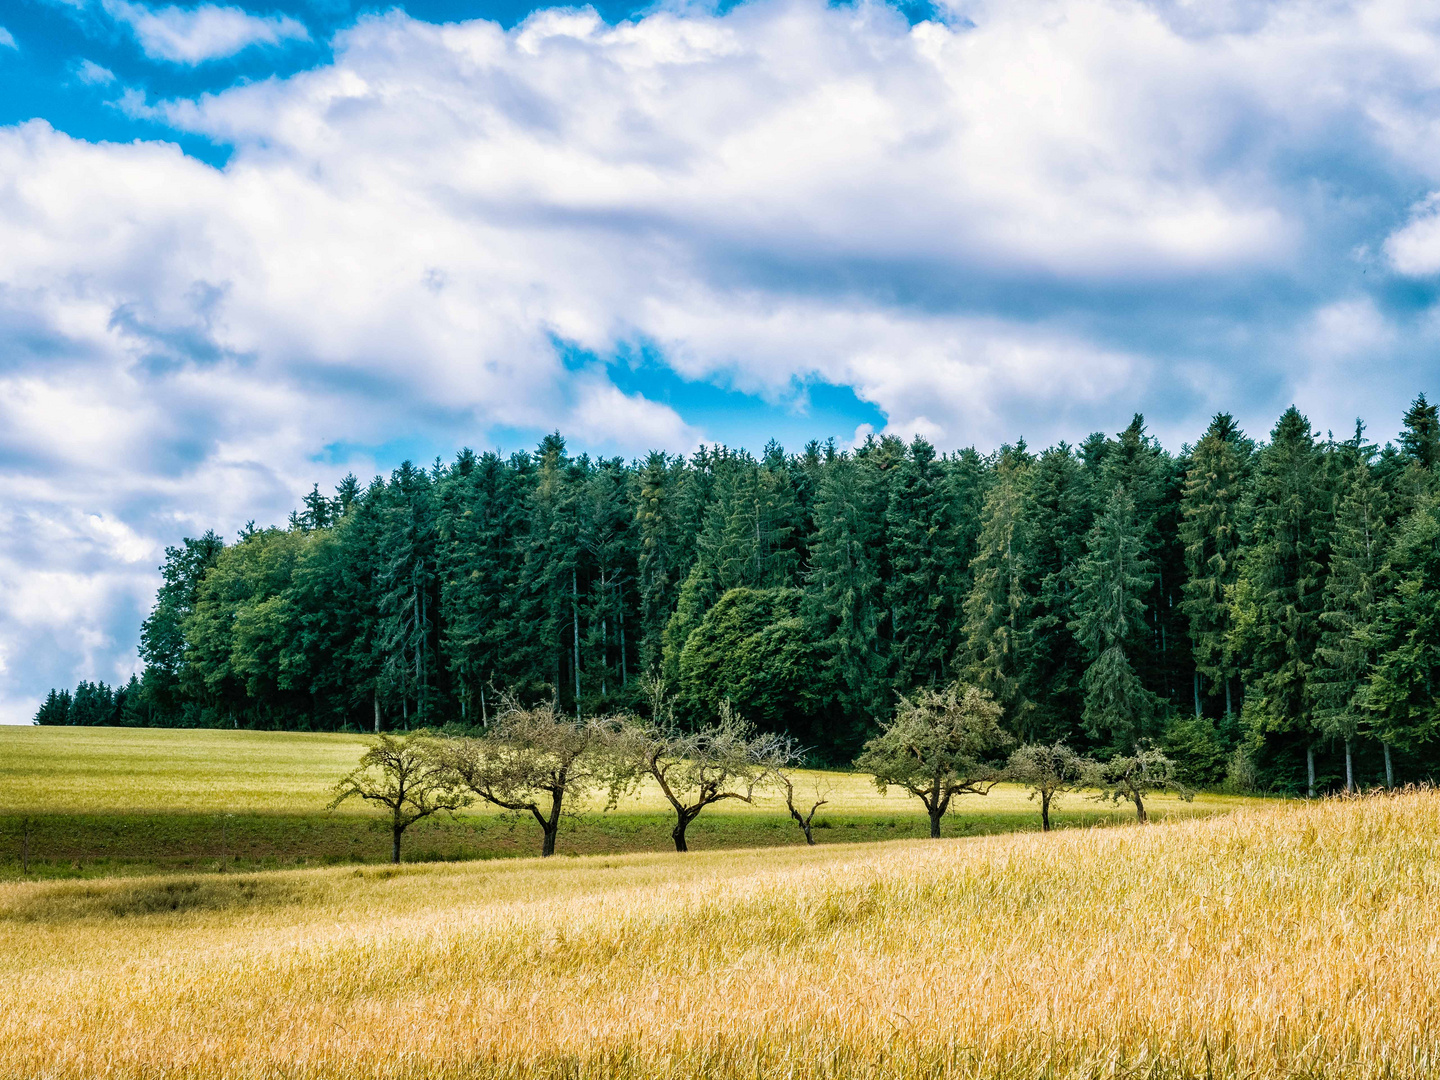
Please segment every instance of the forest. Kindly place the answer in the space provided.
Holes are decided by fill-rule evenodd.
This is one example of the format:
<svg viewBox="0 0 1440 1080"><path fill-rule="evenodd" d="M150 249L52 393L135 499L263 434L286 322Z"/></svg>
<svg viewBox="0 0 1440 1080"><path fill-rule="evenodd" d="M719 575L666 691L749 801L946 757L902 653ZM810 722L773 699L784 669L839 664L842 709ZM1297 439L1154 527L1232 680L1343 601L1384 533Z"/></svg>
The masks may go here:
<svg viewBox="0 0 1440 1080"><path fill-rule="evenodd" d="M994 695L1008 732L1024 744L1063 742L1100 758L1154 745L1174 758L1189 783L1245 790L1316 791L1428 779L1440 748L1440 498L1440 416L1421 394L1404 415L1398 444L1371 445L1360 421L1348 439L1320 435L1294 406L1258 441L1222 412L1193 444L1169 453L1137 417L1121 432L1032 452L1023 440L995 451L940 454L924 439L871 438L852 452L813 442L797 455L771 442L760 457L721 446L633 461L571 454L558 432L527 453L461 453L423 469L409 462L364 486L348 476L331 497L315 487L284 528L247 526L231 544L211 531L167 549L159 595L140 635L143 672L119 688L91 682L49 693L35 723L370 731L485 727L501 697L548 703L579 717L645 711L643 682L664 681L679 724L699 726L730 707L761 731L792 735L818 764L848 763L908 692L963 681Z"/></svg>

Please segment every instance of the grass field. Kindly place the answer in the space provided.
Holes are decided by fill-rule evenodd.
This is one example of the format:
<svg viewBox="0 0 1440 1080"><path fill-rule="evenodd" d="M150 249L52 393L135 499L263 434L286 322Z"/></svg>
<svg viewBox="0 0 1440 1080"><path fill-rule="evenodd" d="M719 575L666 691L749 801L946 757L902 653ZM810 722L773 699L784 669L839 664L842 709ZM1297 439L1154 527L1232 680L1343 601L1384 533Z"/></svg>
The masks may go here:
<svg viewBox="0 0 1440 1080"><path fill-rule="evenodd" d="M888 844L372 868L0 885L0 1075L42 1078L454 1078L465 1077L948 1078L1423 1078L1440 1067L1440 795L1416 791L1392 797L1282 804L1157 825Z"/></svg>
<svg viewBox="0 0 1440 1080"><path fill-rule="evenodd" d="M355 764L365 742L360 736L214 730L0 727L0 880L20 877L23 821L29 820L32 876L89 877L144 873L217 870L224 859L234 869L258 869L387 861L389 857L389 829L381 814L354 801L333 813L325 810L331 785ZM824 844L925 837L929 827L919 804L895 790L882 797L863 774L833 773L818 777L831 788L830 803L818 814L817 840ZM468 860L537 853L540 835L532 820L479 808L419 822L406 835L405 858L415 861ZM657 792L648 788L610 813L592 811L561 826L559 854L605 854L670 850L673 819ZM804 840L776 796L768 793L751 806L730 802L704 812L688 832L692 849L793 846ZM1038 827L1038 812L1022 790L1003 786L985 797L963 797L943 825L946 835L983 835ZM1073 796L1061 803L1055 820L1061 827L1125 822L1134 812ZM1209 814L1241 806L1249 800L1203 794L1192 803L1160 798L1153 803L1155 816Z"/></svg>

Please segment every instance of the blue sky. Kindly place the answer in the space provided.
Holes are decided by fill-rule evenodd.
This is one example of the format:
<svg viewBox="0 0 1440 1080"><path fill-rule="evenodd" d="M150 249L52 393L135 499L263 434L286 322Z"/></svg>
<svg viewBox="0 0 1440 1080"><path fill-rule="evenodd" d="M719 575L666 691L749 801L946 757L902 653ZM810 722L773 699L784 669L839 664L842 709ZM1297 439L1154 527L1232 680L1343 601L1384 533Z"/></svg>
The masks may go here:
<svg viewBox="0 0 1440 1080"><path fill-rule="evenodd" d="M171 4L142 0L6 0L0 25L0 720L25 721L48 686L128 677L164 547L184 535L282 519L308 487L471 446L516 449L559 427L576 447L607 454L832 437L846 445L873 430L986 449L1023 435L1033 446L1122 428L1136 409L1176 449L1223 408L1259 437L1292 401L1322 430L1348 431L1358 414L1383 441L1417 391L1434 394L1440 319L1440 19L1431 5L1400 0L955 0L906 6L791 0L554 8L433 0L388 8L330 0Z"/></svg>

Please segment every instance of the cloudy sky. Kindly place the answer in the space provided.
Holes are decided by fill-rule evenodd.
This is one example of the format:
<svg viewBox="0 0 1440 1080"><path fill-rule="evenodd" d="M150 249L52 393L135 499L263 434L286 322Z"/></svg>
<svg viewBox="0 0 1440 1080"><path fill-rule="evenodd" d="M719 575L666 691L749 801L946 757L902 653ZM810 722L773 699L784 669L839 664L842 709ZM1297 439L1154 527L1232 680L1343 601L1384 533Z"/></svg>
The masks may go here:
<svg viewBox="0 0 1440 1080"><path fill-rule="evenodd" d="M322 0L188 6L133 0L6 0L0 21L0 720L26 722L48 686L128 677L164 547L188 534L282 521L304 490L468 446L519 449L556 427L578 448L607 453L837 437L882 430L986 449L1023 434L1033 446L1123 427L1134 410L1174 449L1225 408L1257 435L1293 400L1320 429L1347 430L1359 414L1383 441L1418 390L1436 391L1440 258L1440 7L1429 1L916 0L910 6L789 0L532 10L523 0L419 0L393 9Z"/></svg>

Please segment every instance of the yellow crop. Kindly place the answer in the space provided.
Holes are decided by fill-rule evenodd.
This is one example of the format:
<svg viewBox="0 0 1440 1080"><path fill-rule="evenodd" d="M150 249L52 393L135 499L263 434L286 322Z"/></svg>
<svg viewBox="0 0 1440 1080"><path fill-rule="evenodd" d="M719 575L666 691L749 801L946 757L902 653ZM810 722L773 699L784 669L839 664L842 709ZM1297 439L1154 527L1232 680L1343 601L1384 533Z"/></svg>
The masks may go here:
<svg viewBox="0 0 1440 1080"><path fill-rule="evenodd" d="M1154 825L875 845L373 868L0 886L0 1075L7 1077L737 1077L1432 1077L1440 1070L1440 795L1416 791L1392 797L1282 805Z"/></svg>

